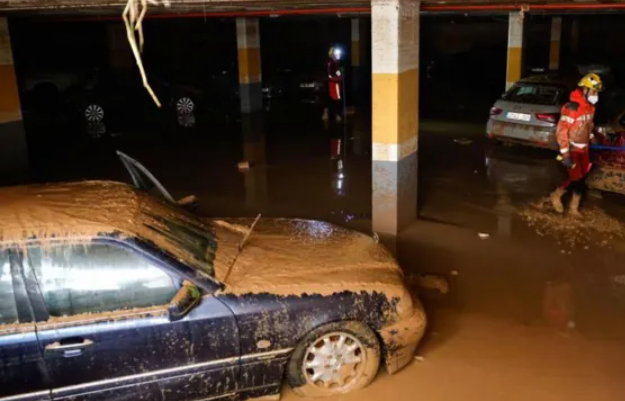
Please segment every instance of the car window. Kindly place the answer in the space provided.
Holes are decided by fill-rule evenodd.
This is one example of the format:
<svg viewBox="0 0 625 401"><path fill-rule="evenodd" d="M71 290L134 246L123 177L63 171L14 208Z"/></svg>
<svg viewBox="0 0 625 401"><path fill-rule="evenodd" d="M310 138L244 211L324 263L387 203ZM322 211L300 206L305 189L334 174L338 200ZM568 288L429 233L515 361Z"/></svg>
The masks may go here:
<svg viewBox="0 0 625 401"><path fill-rule="evenodd" d="M11 270L9 260L8 251L0 251L0 325L16 323L18 319L17 311L14 294Z"/></svg>
<svg viewBox="0 0 625 401"><path fill-rule="evenodd" d="M523 85L516 85L504 96L504 100L521 103L541 105L557 105L561 103L564 90L555 86Z"/></svg>
<svg viewBox="0 0 625 401"><path fill-rule="evenodd" d="M37 248L29 248L27 254L28 262L36 277L50 315L55 317L76 315L83 313L96 313L154 306L167 304L177 292L177 286L172 278L149 260L127 248L110 244L88 244L69 246L54 246L44 250Z"/></svg>

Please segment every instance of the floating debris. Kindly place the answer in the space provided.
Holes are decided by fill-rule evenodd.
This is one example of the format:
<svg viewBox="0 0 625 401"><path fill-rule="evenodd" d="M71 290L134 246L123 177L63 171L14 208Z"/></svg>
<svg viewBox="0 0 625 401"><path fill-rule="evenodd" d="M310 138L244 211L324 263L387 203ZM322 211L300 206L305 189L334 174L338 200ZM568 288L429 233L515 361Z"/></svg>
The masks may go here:
<svg viewBox="0 0 625 401"><path fill-rule="evenodd" d="M453 276L458 276L459 274L460 273L456 270L453 270L449 273Z"/></svg>
<svg viewBox="0 0 625 401"><path fill-rule="evenodd" d="M479 238L483 240L486 239L490 238L490 235L486 233L478 233Z"/></svg>
<svg viewBox="0 0 625 401"><path fill-rule="evenodd" d="M415 360L419 362L425 362L425 358L421 356L415 356L414 359Z"/></svg>
<svg viewBox="0 0 625 401"><path fill-rule="evenodd" d="M243 161L238 163L238 167L239 171L245 171L249 170L250 166L248 161Z"/></svg>

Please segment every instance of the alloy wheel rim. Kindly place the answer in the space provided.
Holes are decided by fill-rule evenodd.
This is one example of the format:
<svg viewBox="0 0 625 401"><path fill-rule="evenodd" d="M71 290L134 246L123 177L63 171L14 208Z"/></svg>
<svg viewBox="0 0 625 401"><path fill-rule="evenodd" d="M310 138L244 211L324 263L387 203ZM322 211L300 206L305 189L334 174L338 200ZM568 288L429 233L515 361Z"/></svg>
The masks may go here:
<svg viewBox="0 0 625 401"><path fill-rule="evenodd" d="M188 97L183 97L179 99L178 100L176 104L176 108L179 114L189 114L193 112L194 110L194 104L193 100Z"/></svg>
<svg viewBox="0 0 625 401"><path fill-rule="evenodd" d="M366 360L365 348L359 340L350 334L339 332L324 335L311 344L306 351L303 363L303 369L307 381L311 384L322 389L340 392L351 385L362 373Z"/></svg>
<svg viewBox="0 0 625 401"><path fill-rule="evenodd" d="M85 118L90 122L99 122L103 120L104 115L104 111L102 107L96 104L92 104L92 105L87 106L84 112Z"/></svg>

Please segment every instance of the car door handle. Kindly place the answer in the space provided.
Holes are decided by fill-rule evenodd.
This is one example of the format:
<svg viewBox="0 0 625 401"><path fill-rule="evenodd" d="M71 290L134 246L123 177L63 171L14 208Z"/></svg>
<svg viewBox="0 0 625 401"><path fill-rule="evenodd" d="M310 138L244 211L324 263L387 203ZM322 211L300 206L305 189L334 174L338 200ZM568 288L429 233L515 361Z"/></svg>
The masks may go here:
<svg viewBox="0 0 625 401"><path fill-rule="evenodd" d="M90 347L94 344L91 340L87 339L83 339L82 342L75 343L63 344L61 342L57 342L50 344L45 347L45 353L59 353L66 357L73 357L77 356L82 355L83 349Z"/></svg>

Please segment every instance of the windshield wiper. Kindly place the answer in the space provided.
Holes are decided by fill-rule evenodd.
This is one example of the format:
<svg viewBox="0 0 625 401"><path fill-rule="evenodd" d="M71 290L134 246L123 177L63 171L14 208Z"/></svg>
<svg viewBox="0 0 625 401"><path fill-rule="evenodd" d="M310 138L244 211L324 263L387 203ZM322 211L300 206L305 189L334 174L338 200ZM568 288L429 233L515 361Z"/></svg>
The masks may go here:
<svg viewBox="0 0 625 401"><path fill-rule="evenodd" d="M261 216L261 214L258 214L258 215L251 226L247 232L244 237L239 244L239 250L240 252L243 248L246 242L253 230L255 226L259 220Z"/></svg>

